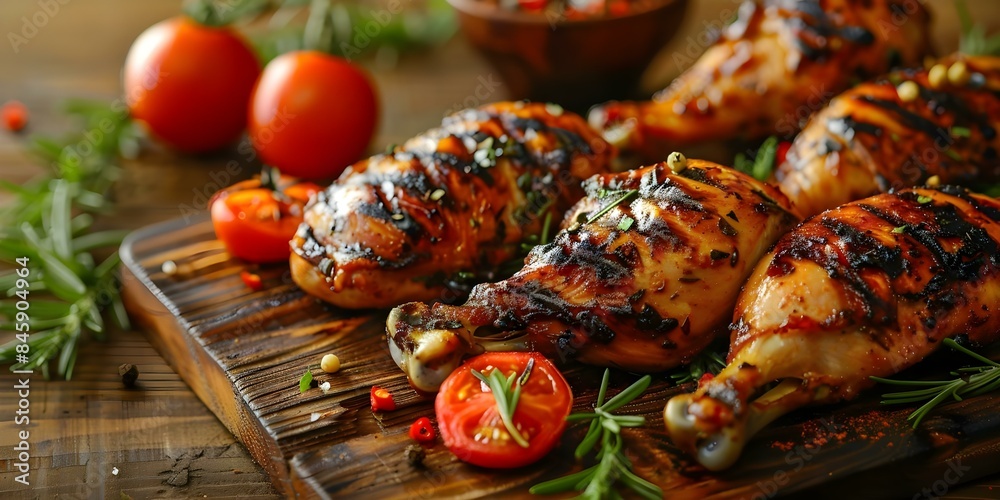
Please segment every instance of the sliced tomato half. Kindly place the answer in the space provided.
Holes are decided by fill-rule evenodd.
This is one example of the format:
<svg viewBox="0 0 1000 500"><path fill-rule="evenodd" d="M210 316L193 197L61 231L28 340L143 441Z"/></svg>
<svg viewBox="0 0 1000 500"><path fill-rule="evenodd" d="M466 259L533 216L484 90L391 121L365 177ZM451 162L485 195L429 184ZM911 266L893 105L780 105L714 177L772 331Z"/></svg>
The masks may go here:
<svg viewBox="0 0 1000 500"><path fill-rule="evenodd" d="M461 460L479 466L495 468L514 468L534 463L550 452L558 442L566 426L566 418L571 410L573 398L569 385L551 362L538 353L498 352L483 354L468 360L444 381L436 398L435 407L441 436L446 446ZM488 376L494 369L500 369L505 378L516 373L520 378L532 358L534 365L520 395L512 421L527 443L527 447L518 444L507 430L500 416L494 396L487 386L471 373L476 370Z"/></svg>

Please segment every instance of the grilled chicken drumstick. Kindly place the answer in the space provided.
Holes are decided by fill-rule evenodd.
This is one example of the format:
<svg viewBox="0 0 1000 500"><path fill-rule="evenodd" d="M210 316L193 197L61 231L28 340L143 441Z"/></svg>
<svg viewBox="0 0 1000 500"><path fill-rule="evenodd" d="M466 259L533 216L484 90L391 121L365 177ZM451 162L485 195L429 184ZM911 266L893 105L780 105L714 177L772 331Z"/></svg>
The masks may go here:
<svg viewBox="0 0 1000 500"><path fill-rule="evenodd" d="M894 66L917 67L928 52L928 15L919 2L898 0L767 0L762 3L747 0L740 8L738 19L722 31L720 38L686 71L649 102L611 102L594 109L590 115L590 124L602 130L609 141L639 155L646 161L661 161L670 151L680 148L702 155L720 151L715 143L736 138L759 140L774 134L790 138L799 129L800 123L838 93L850 87L853 82L883 74Z"/></svg>
<svg viewBox="0 0 1000 500"><path fill-rule="evenodd" d="M553 242L533 248L523 269L505 281L476 286L465 305L410 303L393 309L386 324L391 354L416 388L433 392L465 355L490 350L534 350L591 364L649 372L664 370L682 364L706 346L728 319L741 284L772 243L795 224L785 197L776 189L734 170L692 159L679 175L663 164L618 174L597 175L584 184L588 196L573 208Z"/></svg>
<svg viewBox="0 0 1000 500"><path fill-rule="evenodd" d="M786 161L775 170L775 178L804 217L880 192L923 184L931 176L938 176L943 183L967 185L976 182L1000 180L1000 139L997 135L1000 117L1000 58L953 56L941 62L935 69L898 71L876 81L859 85L833 99L828 106L814 116L790 147Z"/></svg>
<svg viewBox="0 0 1000 500"><path fill-rule="evenodd" d="M390 151L356 163L306 207L303 222L292 242L291 270L294 281L305 291L337 306L348 308L389 307L413 300L429 300L465 295L461 277L474 283L490 279L500 264L516 256L523 241L541 232L546 215L560 216L581 197L580 180L607 170L614 151L580 117L550 105L507 102L466 110L445 118L441 127L427 132Z"/></svg>
<svg viewBox="0 0 1000 500"><path fill-rule="evenodd" d="M735 312L728 366L715 378L702 382L695 393L673 397L665 408L665 423L674 442L694 455L706 467L716 471L732 465L749 438L774 419L806 404L847 401L872 384L868 376L889 376L915 364L935 350L945 338L963 335L974 344L988 344L1000 339L1000 202L956 187L944 187L939 190L921 188L874 196L820 214L785 235L759 264L742 292ZM779 384L753 400L765 387L774 382Z"/></svg>

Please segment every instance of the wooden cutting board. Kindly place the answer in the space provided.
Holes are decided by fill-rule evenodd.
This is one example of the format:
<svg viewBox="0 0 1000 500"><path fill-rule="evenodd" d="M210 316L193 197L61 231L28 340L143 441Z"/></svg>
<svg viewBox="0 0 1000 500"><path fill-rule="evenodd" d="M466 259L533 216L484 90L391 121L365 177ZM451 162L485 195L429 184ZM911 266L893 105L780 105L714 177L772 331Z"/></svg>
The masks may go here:
<svg viewBox="0 0 1000 500"><path fill-rule="evenodd" d="M153 344L210 409L243 442L283 494L308 497L421 498L529 497L528 486L580 469L571 452L585 430L581 425L570 426L559 448L538 464L511 471L496 471L462 464L440 443L428 447L424 466L411 466L403 457L409 424L421 416L433 417L433 401L415 394L389 356L384 336L385 311L344 311L319 303L296 288L285 264L252 268L263 278L264 288L254 293L238 276L248 265L228 257L207 219L170 221L134 232L122 246L124 295L130 315L148 331ZM668 498L772 498L778 496L841 497L906 497L939 495L956 484L1000 472L1000 395L986 396L942 406L916 430L904 421L911 408L879 408L876 393L849 404L802 410L777 421L752 441L736 467L714 475L694 465L670 443L663 428L662 409L667 398L692 386L673 387L661 374L644 396L620 411L647 416L647 427L626 431L627 452L640 475L662 486ZM577 410L591 408L602 370L576 365L562 368L575 393ZM332 351L343 361L341 372L331 375L316 370L316 380L332 384L328 394L314 388L301 395L297 383L307 367ZM376 384L392 391L399 409L374 415L369 408L369 389ZM638 376L617 371L612 378L614 387L624 388ZM169 276L161 270L166 260L177 264L177 272ZM956 359L938 359L952 367Z"/></svg>

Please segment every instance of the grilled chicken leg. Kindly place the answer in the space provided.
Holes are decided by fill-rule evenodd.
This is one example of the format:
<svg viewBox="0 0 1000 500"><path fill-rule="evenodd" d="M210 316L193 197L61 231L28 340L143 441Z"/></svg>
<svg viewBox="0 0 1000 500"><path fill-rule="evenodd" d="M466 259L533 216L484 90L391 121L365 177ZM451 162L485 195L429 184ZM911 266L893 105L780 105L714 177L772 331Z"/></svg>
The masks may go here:
<svg viewBox="0 0 1000 500"><path fill-rule="evenodd" d="M741 284L766 250L797 221L789 212L786 198L776 189L736 171L693 159L679 175L663 164L619 174L596 175L584 184L588 196L571 210L562 230L552 243L533 248L523 269L505 281L476 286L465 305L409 303L392 310L387 321L387 337L393 357L416 388L433 392L465 355L490 350L535 350L585 363L648 372L664 370L686 362L709 343L728 319Z"/></svg>
<svg viewBox="0 0 1000 500"><path fill-rule="evenodd" d="M304 220L292 242L291 270L294 281L307 292L342 308L390 307L408 301L464 296L472 284L493 278L498 265L516 256L522 243L541 232L547 215L560 216L581 197L580 180L607 170L614 152L580 117L550 105L507 102L462 111L445 119L441 127L427 132L390 151L355 164L305 208Z"/></svg>
<svg viewBox="0 0 1000 500"><path fill-rule="evenodd" d="M790 147L786 161L777 167L774 177L804 217L880 192L923 184L930 176L938 176L944 184L965 184L1000 181L1000 139L997 135L1000 117L1000 58L953 56L941 62L934 82L929 77L930 70L899 71L873 82L862 84L834 98L826 108L815 115Z"/></svg>
<svg viewBox="0 0 1000 500"><path fill-rule="evenodd" d="M921 188L880 195L830 210L800 225L777 243L773 251L759 263L740 297L735 314L728 366L715 378L701 383L696 392L672 398L665 408L666 427L675 443L691 452L707 469L720 470L732 464L755 432L779 416L805 404L838 402L856 397L860 391L872 385L869 376L889 376L915 364L933 352L945 338L963 335L974 344L987 344L1000 339L1000 222L1000 202L954 186L936 190ZM779 384L756 399L752 399L774 381Z"/></svg>
<svg viewBox="0 0 1000 500"><path fill-rule="evenodd" d="M591 111L590 124L604 131L605 138L626 150L637 152L646 161L661 161L670 151L680 148L701 155L722 152L717 143L737 138L757 140L776 134L790 139L802 122L832 97L857 81L882 74L895 66L919 67L928 51L928 16L919 2L898 0L767 0L763 2L745 1L740 8L738 19L722 31L721 36L688 70L648 102L610 102ZM706 157L720 161L732 160L731 153L722 158Z"/></svg>

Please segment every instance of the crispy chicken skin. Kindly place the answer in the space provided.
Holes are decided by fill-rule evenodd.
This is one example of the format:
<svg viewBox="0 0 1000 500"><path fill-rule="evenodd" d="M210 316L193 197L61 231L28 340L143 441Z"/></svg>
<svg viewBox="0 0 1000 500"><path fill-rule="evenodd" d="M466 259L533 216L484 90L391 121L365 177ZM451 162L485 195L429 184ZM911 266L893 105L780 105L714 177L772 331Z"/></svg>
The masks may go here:
<svg viewBox="0 0 1000 500"><path fill-rule="evenodd" d="M614 151L578 116L551 105L503 102L463 111L445 118L441 127L428 131L385 154L377 155L353 165L305 208L304 220L292 242L291 270L294 281L307 292L337 306L348 308L390 307L409 301L464 297L470 285L491 278L500 264L516 256L523 241L539 234L549 213L557 219L584 194L579 187L581 180L607 170Z"/></svg>
<svg viewBox="0 0 1000 500"><path fill-rule="evenodd" d="M553 242L533 248L523 269L505 281L477 285L465 305L409 303L392 310L387 322L387 336L392 355L417 389L433 392L464 355L489 350L533 350L594 365L618 367L633 371L656 372L682 364L706 346L726 324L741 285L771 244L798 221L789 213L787 199L776 189L733 170L702 161L690 160L686 169L675 175L665 163L620 174L595 175L584 184L587 196L573 208Z"/></svg>
<svg viewBox="0 0 1000 500"><path fill-rule="evenodd" d="M723 150L716 144L732 139L759 140L774 134L790 139L804 120L832 97L857 81L879 75L896 66L917 67L928 52L928 15L919 2L908 0L767 0L762 2L746 1L740 6L738 19L723 30L719 39L685 72L648 102L611 102L595 108L588 117L592 125L604 131L605 138L649 162L662 160L669 152L682 146L687 153L721 161L732 159L708 156Z"/></svg>
<svg viewBox="0 0 1000 500"><path fill-rule="evenodd" d="M894 188L922 185L929 177L937 175L942 183L967 185L977 182L1000 180L1000 140L997 136L1000 115L1000 58L953 56L940 62L941 67L959 69L956 64L965 65L967 82L960 84L939 81L936 87L931 85L927 70L898 71L872 82L862 84L834 98L826 108L815 115L793 142L785 161L775 170L775 178L803 216L809 216L845 203ZM896 86L908 81L916 85L917 95L908 94Z"/></svg>
<svg viewBox="0 0 1000 500"><path fill-rule="evenodd" d="M759 264L741 293L735 313L728 365L716 378L702 382L695 393L674 397L665 408L666 427L675 443L691 452L706 467L715 471L731 466L752 434L779 416L809 403L829 403L850 399L873 383L868 376L890 376L924 359L948 337L964 336L971 344L988 344L1000 339L1000 244L1000 201L971 193L962 188L949 186L938 189L918 188L874 196L819 214L783 237ZM770 383L780 384L753 400Z"/></svg>

